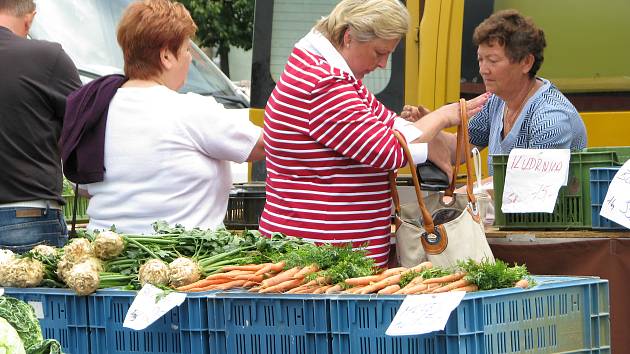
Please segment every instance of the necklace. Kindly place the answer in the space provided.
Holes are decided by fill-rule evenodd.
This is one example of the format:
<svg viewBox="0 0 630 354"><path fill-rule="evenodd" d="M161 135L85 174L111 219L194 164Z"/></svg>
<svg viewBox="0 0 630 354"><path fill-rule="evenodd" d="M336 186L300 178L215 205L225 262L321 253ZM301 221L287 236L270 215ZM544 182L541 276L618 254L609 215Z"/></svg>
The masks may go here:
<svg viewBox="0 0 630 354"><path fill-rule="evenodd" d="M503 130L502 134L504 138L510 132L522 109L527 99L531 94L533 90L536 86L537 79L534 79L533 84L531 84L526 94L521 101L517 109L513 113L509 111L507 101L505 104L503 115ZM512 113L511 115L508 113Z"/></svg>

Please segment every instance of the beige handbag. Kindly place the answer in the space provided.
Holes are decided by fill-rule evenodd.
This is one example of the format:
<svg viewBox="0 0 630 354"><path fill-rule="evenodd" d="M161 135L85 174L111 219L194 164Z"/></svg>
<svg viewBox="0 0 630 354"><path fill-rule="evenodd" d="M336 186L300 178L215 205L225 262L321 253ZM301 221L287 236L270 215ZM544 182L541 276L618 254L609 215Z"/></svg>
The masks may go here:
<svg viewBox="0 0 630 354"><path fill-rule="evenodd" d="M396 251L399 264L405 267L412 267L426 260L430 261L437 266L448 267L456 265L457 261L470 258L477 261L486 260L495 261L486 238L483 224L479 216L478 204L473 191L472 181L473 176L468 138L468 126L465 100L461 99L460 104L461 125L458 127L456 161L461 161L460 153L465 153L467 172L467 192L463 202L453 194L458 163L454 167L453 178L448 190L443 194L436 194L429 200L435 207L433 214L430 213L420 188L420 182L414 168L410 168L418 202L417 207L406 207L401 209L393 172L390 176L390 183L395 211L395 222ZM398 133L394 132L403 148L409 164L413 166L413 160L405 141ZM449 203L444 201L444 196L452 197Z"/></svg>

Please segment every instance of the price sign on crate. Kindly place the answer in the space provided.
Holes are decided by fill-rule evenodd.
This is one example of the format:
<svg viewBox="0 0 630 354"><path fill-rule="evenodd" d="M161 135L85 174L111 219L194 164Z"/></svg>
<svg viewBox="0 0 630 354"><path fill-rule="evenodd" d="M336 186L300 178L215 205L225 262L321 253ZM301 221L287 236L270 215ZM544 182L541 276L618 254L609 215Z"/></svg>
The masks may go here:
<svg viewBox="0 0 630 354"><path fill-rule="evenodd" d="M602 205L600 215L625 227L630 228L630 159L618 170L611 182L607 193Z"/></svg>
<svg viewBox="0 0 630 354"><path fill-rule="evenodd" d="M164 291L150 284L146 284L137 294L127 313L123 323L123 327L130 328L136 330L143 330L169 311L173 308L182 304L186 298L186 293L172 292L165 295Z"/></svg>
<svg viewBox="0 0 630 354"><path fill-rule="evenodd" d="M506 213L553 212L560 187L567 184L570 158L570 150L566 149L513 149L509 156L503 194L501 212Z"/></svg>
<svg viewBox="0 0 630 354"><path fill-rule="evenodd" d="M392 336L417 335L428 333L444 329L451 312L460 304L466 293L462 291L454 291L445 293L433 294L414 295L406 296L390 325L386 331L386 335Z"/></svg>

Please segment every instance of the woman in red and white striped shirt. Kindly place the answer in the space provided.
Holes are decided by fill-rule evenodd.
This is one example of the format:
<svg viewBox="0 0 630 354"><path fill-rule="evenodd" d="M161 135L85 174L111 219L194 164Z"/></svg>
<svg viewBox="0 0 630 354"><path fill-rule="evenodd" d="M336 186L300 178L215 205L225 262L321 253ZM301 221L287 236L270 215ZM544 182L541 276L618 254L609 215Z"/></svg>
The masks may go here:
<svg viewBox="0 0 630 354"><path fill-rule="evenodd" d="M304 37L295 45L282 75L270 97L265 110L264 129L267 175L266 203L258 229L265 235L280 232L314 242L340 245L352 242L354 247L365 247L380 267L387 263L389 251L391 200L387 173L404 166L406 162L402 149L393 134L393 130L399 131L406 139L416 163L424 162L427 158L449 160L448 149L428 148L427 142L442 129L459 123L459 104L446 105L415 122L406 121L387 109L361 83L364 76L377 68L385 68L388 57L408 30L409 16L405 7L397 0L343 0ZM476 114L487 98L484 94L468 103L468 115Z"/></svg>

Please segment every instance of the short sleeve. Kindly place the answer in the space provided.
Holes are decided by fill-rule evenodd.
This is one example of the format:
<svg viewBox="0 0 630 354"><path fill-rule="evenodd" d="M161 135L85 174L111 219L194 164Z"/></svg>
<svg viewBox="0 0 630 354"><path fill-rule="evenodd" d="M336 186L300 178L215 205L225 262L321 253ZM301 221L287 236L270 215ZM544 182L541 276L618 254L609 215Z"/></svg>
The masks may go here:
<svg viewBox="0 0 630 354"><path fill-rule="evenodd" d="M239 163L246 161L261 135L261 129L249 121L249 111L245 109L227 109L210 97L206 97L191 93L185 95L188 113L181 122L182 128L189 136L195 146L206 155L215 159L231 161Z"/></svg>
<svg viewBox="0 0 630 354"><path fill-rule="evenodd" d="M542 149L556 148L569 149L571 145L573 134L569 116L566 111L552 106L548 106L537 110L533 113L530 125L530 138L529 145L531 148Z"/></svg>

